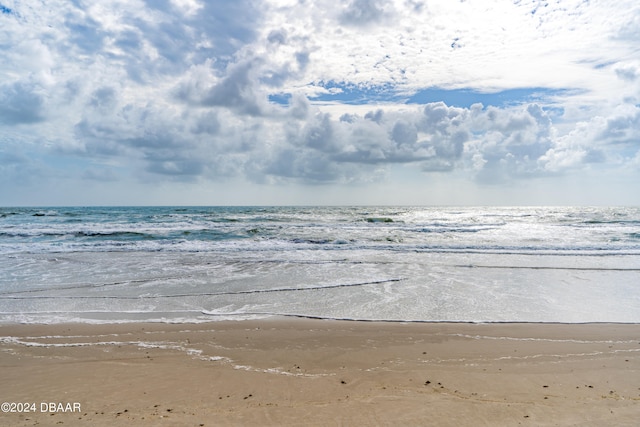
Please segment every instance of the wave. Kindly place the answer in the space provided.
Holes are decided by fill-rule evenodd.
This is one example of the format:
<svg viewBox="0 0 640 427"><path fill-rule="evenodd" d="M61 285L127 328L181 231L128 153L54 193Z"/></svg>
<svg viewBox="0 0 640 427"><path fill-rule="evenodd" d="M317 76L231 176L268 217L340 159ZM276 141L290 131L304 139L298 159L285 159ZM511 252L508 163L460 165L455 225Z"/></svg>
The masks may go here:
<svg viewBox="0 0 640 427"><path fill-rule="evenodd" d="M151 311L131 310L121 311L99 310L66 311L40 311L0 312L0 321L12 323L31 324L81 323L86 324L115 324L138 323L155 323L186 324L211 322L211 317L203 314L201 310L176 310ZM241 320L262 319L269 316L263 315L246 315ZM226 317L219 316L217 320L238 320L238 316L230 315Z"/></svg>
<svg viewBox="0 0 640 427"><path fill-rule="evenodd" d="M153 239L157 237L153 235L146 233L130 231L115 231L111 232L103 231L78 231L74 233L74 236L79 237L112 238L137 239Z"/></svg>
<svg viewBox="0 0 640 427"><path fill-rule="evenodd" d="M317 238L319 239L305 238L295 238L290 240L291 243L298 244L323 245L346 245L351 243L355 243L355 241L351 240L327 238L323 239Z"/></svg>
<svg viewBox="0 0 640 427"><path fill-rule="evenodd" d="M541 270L565 270L588 271L605 271L628 272L640 272L640 268L621 268L599 267L587 267L555 266L517 266L495 265L480 265L471 264L467 265L454 265L454 267L467 268L501 269L518 269Z"/></svg>
<svg viewBox="0 0 640 427"><path fill-rule="evenodd" d="M300 251L323 251L330 252L369 251L399 253L526 255L531 256L597 256L601 257L618 256L640 256L640 246L635 243L638 239L628 239L604 244L600 246L590 245L534 245L512 246L493 245L417 244L404 241L409 239L402 236L370 236L368 240L331 238L295 238L284 240L277 236L255 236L251 235L236 237L230 235L207 239L194 236L176 236L139 233L117 238L107 234L88 237L68 238L68 235L55 235L49 239L40 240L38 235L17 236L12 234L6 235L4 243L0 238L0 253L9 254L65 254L88 252L128 252L171 253L216 253L225 254L250 253L258 254L272 252L285 254Z"/></svg>
<svg viewBox="0 0 640 427"><path fill-rule="evenodd" d="M629 246L602 247L594 246L560 246L556 247L548 246L522 246L518 247L510 246L431 246L427 247L421 246L417 246L414 248L398 248L407 252L426 253L444 253L469 254L521 255L538 256L554 255L555 256L636 256L640 255L640 247L633 245ZM394 248L389 248L389 250L394 250Z"/></svg>
<svg viewBox="0 0 640 427"><path fill-rule="evenodd" d="M587 225L598 225L602 224L606 225L610 224L617 225L627 225L636 226L640 225L640 221L634 219L632 220L608 219L597 220L586 220L574 225L586 224Z"/></svg>
<svg viewBox="0 0 640 427"><path fill-rule="evenodd" d="M215 223L234 223L241 222L242 220L238 218L225 218L227 217L220 218L216 218L218 217L208 220Z"/></svg>
<svg viewBox="0 0 640 427"><path fill-rule="evenodd" d="M190 275L180 275L178 276L172 276L158 277L143 279L133 279L124 281L96 284L87 284L63 286L58 287L40 288L21 290L8 291L0 292L0 299L4 296L30 293L47 292L51 292L65 290L83 290L109 287L147 283L158 281L163 281L179 279L185 279L191 277Z"/></svg>
<svg viewBox="0 0 640 427"><path fill-rule="evenodd" d="M394 221L393 219L386 217L368 217L364 219L364 220L369 223L393 223Z"/></svg>
<svg viewBox="0 0 640 427"><path fill-rule="evenodd" d="M496 226L480 226L476 225L470 226L449 226L433 225L435 226L420 228L422 229L416 230L422 233L476 233L478 232L496 229Z"/></svg>
<svg viewBox="0 0 640 427"><path fill-rule="evenodd" d="M69 236L71 233L52 231L33 230L31 231L24 230L14 231L16 232L6 231L0 232L0 237L17 238L23 238L46 237L58 237Z"/></svg>
<svg viewBox="0 0 640 427"><path fill-rule="evenodd" d="M507 325L511 324L554 325L605 325L609 324L616 325L633 325L640 324L637 322L594 321L576 322L542 321L506 320L501 320L497 321L489 320L448 320L444 319L440 320L436 319L431 320L413 319L364 318L315 315L310 314L261 311L233 312L217 312L206 310L201 310L200 313L213 317L228 317L235 316L239 317L252 316L286 317L315 320L343 321L348 322L379 323L427 324L503 324ZM494 339L503 339L503 337L491 338ZM640 349L633 349L632 351L640 351ZM631 341L624 341L625 344Z"/></svg>
<svg viewBox="0 0 640 427"><path fill-rule="evenodd" d="M128 300L175 298L197 297L206 296L239 295L267 293L284 292L312 291L341 288L359 287L373 285L403 281L405 278L393 278L373 281L343 284L301 287L290 287L259 289L230 291L183 294L153 295L124 296L110 295L91 296L93 295L68 295L70 296L59 295L16 296L16 294L29 292L31 291L22 291L0 294L0 299L18 300L33 299L105 299ZM57 288L48 290L51 291L61 289L74 289L72 288ZM105 285L97 285L93 287L107 286ZM35 290L30 292L37 292Z"/></svg>
<svg viewBox="0 0 640 427"><path fill-rule="evenodd" d="M53 210L48 210L50 211L39 211L32 214L31 215L31 216L36 217L55 216L58 216L59 214L58 212Z"/></svg>
<svg viewBox="0 0 640 427"><path fill-rule="evenodd" d="M291 313L276 311L235 311L229 312L200 309L200 310L172 310L154 311L134 310L118 311L96 310L70 311L8 312L0 312L0 316L9 321L13 322L33 324L77 323L100 324L152 323L189 323L206 323L214 321L231 321L258 320L268 318L292 318L325 321L333 321L363 323L413 324L428 324L511 325L515 324L544 325L638 325L638 322L612 321L553 321L501 320L497 321L480 319L476 320L466 320L398 318L370 318L339 316L320 315L301 313ZM504 339L523 340L530 340L531 338L464 335L471 339L486 339L499 340ZM630 343L630 341L611 341L611 343ZM581 342L578 340L565 340L569 342ZM445 335L458 336L463 334L447 334ZM551 342L564 340L548 339ZM6 335L3 339L12 339Z"/></svg>
<svg viewBox="0 0 640 427"><path fill-rule="evenodd" d="M221 252L225 253L275 251L280 252L304 250L367 250L401 252L426 252L549 255L611 255L640 254L640 210L633 208L485 208L335 207L218 207L60 208L39 207L35 208L8 208L0 211L0 215L7 215L0 220L0 253L105 252ZM46 218L34 219L33 214L43 214Z"/></svg>

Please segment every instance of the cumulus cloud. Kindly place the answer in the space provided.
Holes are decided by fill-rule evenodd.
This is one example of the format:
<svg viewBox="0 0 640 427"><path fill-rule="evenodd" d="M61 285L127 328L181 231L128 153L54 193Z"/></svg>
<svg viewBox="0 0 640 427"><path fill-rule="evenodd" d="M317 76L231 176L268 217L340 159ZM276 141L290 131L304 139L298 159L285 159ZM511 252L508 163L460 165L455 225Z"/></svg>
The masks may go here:
<svg viewBox="0 0 640 427"><path fill-rule="evenodd" d="M364 26L381 22L390 18L389 16L390 12L384 9L386 3L378 0L351 0L346 6L340 14L340 22L345 25Z"/></svg>
<svg viewBox="0 0 640 427"><path fill-rule="evenodd" d="M366 175L367 171L399 164L413 165L426 172L464 171L482 182L494 183L543 175L551 170L543 166L552 148L557 144L550 118L538 105L533 104L507 110L476 105L471 108L450 107L443 103L434 103L401 111L371 111L361 115L352 115L336 118L326 113L318 112L303 125L283 126L284 138L277 138L274 142L272 155L253 162L266 174L305 181L339 182L356 179L355 173Z"/></svg>
<svg viewBox="0 0 640 427"><path fill-rule="evenodd" d="M44 120L45 113L44 108L45 101L42 88L31 82L16 81L15 83L0 85L0 123L7 125L25 124L38 122Z"/></svg>
<svg viewBox="0 0 640 427"><path fill-rule="evenodd" d="M254 66L253 62L245 62L247 63L233 64L228 71L227 75L205 92L199 100L199 103L204 106L211 106L226 107L234 110L241 114L258 115L262 114L267 106L265 97L260 94L255 84L255 77L251 76Z"/></svg>
<svg viewBox="0 0 640 427"><path fill-rule="evenodd" d="M237 178L257 183L346 184L387 180L398 167L419 171L423 177L455 175L480 184L496 184L573 173L598 165L611 168L638 163L640 71L636 49L631 45L640 13L631 1L612 4L571 1L545 7L539 2L433 2L360 0L306 2L275 0L265 2L210 0L131 1L113 0L98 3L55 1L44 7L8 1L0 12L0 77L0 150L3 177L17 177L21 166L45 175L66 168L61 158L76 164L77 179L110 182L129 176L146 182L175 181L197 183ZM404 104L417 91L431 88L460 89L486 94L506 89L548 88L550 96L492 104L454 105L450 102ZM29 148L17 150L16 140Z"/></svg>
<svg viewBox="0 0 640 427"><path fill-rule="evenodd" d="M615 66L615 71L616 75L622 79L627 81L632 82L636 81L640 76L640 64L636 63L622 63Z"/></svg>

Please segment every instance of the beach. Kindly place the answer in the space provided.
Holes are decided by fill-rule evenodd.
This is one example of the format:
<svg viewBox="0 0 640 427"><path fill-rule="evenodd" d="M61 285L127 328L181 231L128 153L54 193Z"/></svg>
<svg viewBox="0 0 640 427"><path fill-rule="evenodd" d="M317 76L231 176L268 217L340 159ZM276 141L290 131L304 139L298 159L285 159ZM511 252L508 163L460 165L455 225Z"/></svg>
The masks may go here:
<svg viewBox="0 0 640 427"><path fill-rule="evenodd" d="M10 323L0 326L0 369L2 373L2 401L13 405L3 404L0 425L185 426L264 425L376 425L495 426L532 425L636 426L640 411L640 324L439 323L367 322L274 318L268 319L187 324L148 323L23 325Z"/></svg>

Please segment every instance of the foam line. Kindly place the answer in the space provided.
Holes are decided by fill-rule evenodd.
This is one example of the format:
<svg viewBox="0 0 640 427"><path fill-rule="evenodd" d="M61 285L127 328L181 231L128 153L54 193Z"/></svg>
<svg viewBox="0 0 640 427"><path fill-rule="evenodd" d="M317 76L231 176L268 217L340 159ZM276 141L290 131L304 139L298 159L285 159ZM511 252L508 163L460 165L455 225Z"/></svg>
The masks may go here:
<svg viewBox="0 0 640 427"><path fill-rule="evenodd" d="M48 292L52 291L78 289L85 289L132 284L146 283L155 281L182 279L194 276L192 275L181 275L177 276L157 277L145 279L130 280L100 284L85 284L61 287L43 288L32 289L0 292L0 300L2 295L13 295L27 293ZM233 261L232 264L245 263L255 264L262 263L277 263L300 264L375 264L384 264L380 262L357 261L341 260L313 261L301 261L279 260L261 260L257 261ZM185 263L185 265L200 265L195 263L193 264ZM214 263L209 262L204 265L209 265Z"/></svg>
<svg viewBox="0 0 640 427"><path fill-rule="evenodd" d="M603 257L616 256L614 257L626 256L637 257L640 253L631 251L620 252L616 249L594 249L572 248L524 248L520 250L515 249L511 250L504 249L504 250L492 248L482 249L483 248L473 249L443 248L432 247L428 248L421 248L411 249L416 253L433 253L456 254L476 254L515 255L520 255L536 257L538 256L579 257ZM387 248L390 250L401 251L405 250L405 248Z"/></svg>
<svg viewBox="0 0 640 427"><path fill-rule="evenodd" d="M489 320L446 320L438 319L430 320L408 319L363 318L339 317L318 315L294 313L268 312L246 311L248 312L220 312L220 313L203 310L201 310L201 314L214 317L237 316L241 317L254 315L259 316L288 317L315 320L342 321L368 323L388 323L439 324L443 323L450 324L520 324L543 325L598 325L603 324L640 325L640 323L634 322L604 321L584 321L580 322L546 321L501 320L497 321Z"/></svg>
<svg viewBox="0 0 640 427"><path fill-rule="evenodd" d="M302 288L280 288L262 289L238 291L222 292L187 294L157 295L123 296L115 296L111 295L99 296L58 296L52 295L30 296L18 296L6 295L0 296L0 299L24 300L29 299L108 299L131 300L145 299L189 297L198 296L210 296L233 295L279 292L306 291L330 289L363 286L402 281L405 278L395 278L376 281L345 284L341 284L321 286L306 287Z"/></svg>
<svg viewBox="0 0 640 427"><path fill-rule="evenodd" d="M11 295L27 293L48 292L61 290L82 289L100 288L104 287L124 285L128 284L145 283L155 281L178 279L189 278L193 275L181 275L179 276L174 276L132 280L100 284L85 284L70 286L59 287L43 288L0 292L0 299L2 299L2 295Z"/></svg>
<svg viewBox="0 0 640 427"><path fill-rule="evenodd" d="M471 264L467 265L454 265L454 267L469 268L501 269L521 269L544 270L566 270L589 271L625 271L636 272L640 271L640 268L610 268L602 267L604 268L594 267L565 267L543 266L510 266L488 265L480 265Z"/></svg>

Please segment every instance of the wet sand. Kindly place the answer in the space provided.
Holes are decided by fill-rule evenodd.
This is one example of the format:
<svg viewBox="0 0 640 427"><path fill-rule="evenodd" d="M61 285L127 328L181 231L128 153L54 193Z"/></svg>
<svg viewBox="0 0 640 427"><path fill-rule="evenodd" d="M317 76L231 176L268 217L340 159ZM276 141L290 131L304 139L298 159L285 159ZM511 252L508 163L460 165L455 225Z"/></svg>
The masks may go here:
<svg viewBox="0 0 640 427"><path fill-rule="evenodd" d="M204 324L36 325L0 325L0 402L14 402L16 412L0 413L0 425L23 426L43 425L140 426L280 426L284 425L505 426L530 425L635 426L640 418L640 325L618 324L478 324L432 323L417 324L270 319L260 321L216 322ZM26 404L36 411L24 412Z"/></svg>

